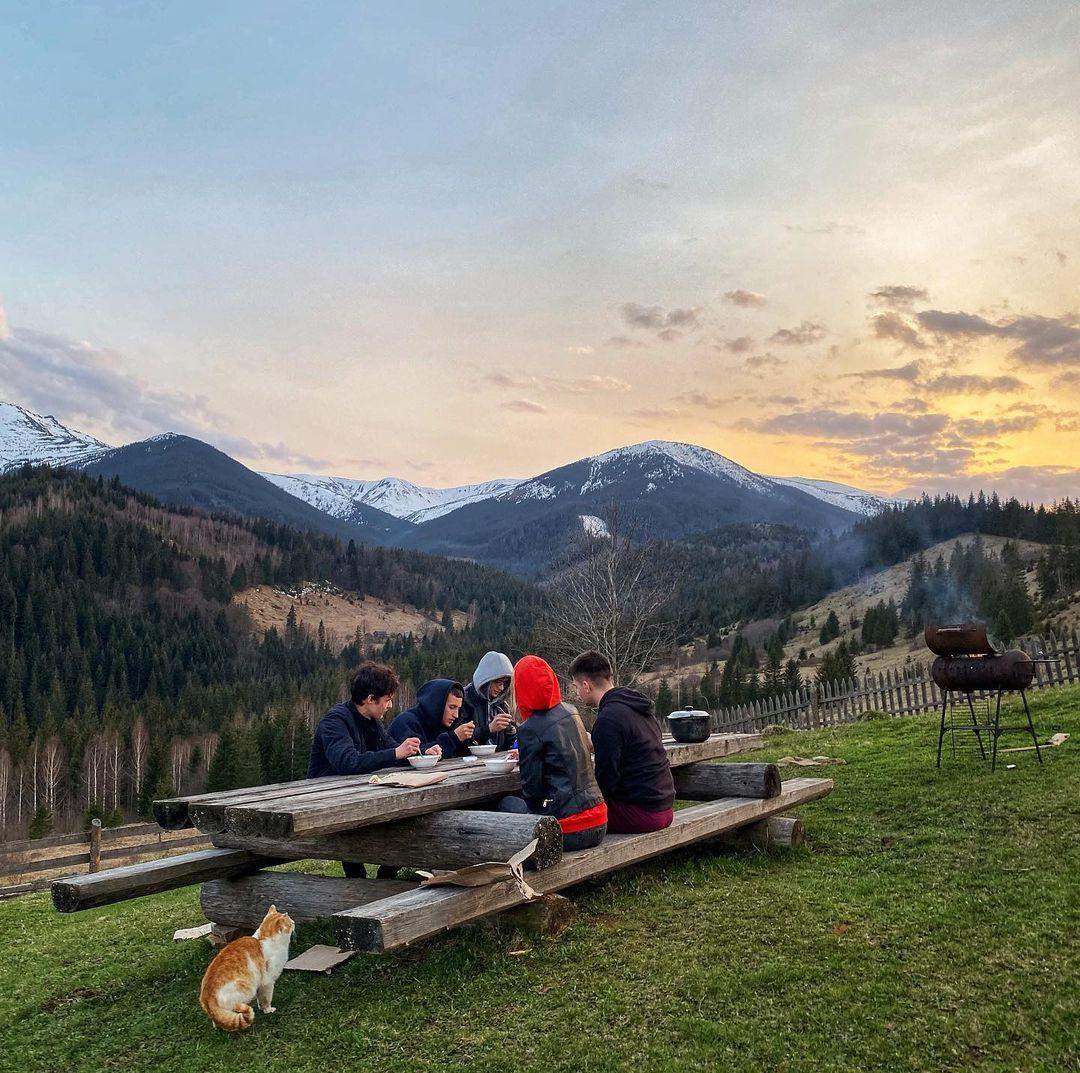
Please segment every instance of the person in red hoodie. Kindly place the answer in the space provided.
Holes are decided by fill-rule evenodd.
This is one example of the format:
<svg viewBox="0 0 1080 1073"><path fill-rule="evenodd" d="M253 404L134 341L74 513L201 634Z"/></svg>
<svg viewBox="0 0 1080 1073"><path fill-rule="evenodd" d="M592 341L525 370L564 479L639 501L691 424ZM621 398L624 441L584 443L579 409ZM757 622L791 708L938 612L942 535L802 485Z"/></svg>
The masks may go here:
<svg viewBox="0 0 1080 1073"><path fill-rule="evenodd" d="M583 723L574 708L562 702L560 687L554 671L542 658L528 654L514 668L515 691L521 719L518 731L518 746L523 798L529 812L557 817L564 834L564 848L568 851L593 847L600 844L607 832L607 808L596 780L588 739Z"/></svg>

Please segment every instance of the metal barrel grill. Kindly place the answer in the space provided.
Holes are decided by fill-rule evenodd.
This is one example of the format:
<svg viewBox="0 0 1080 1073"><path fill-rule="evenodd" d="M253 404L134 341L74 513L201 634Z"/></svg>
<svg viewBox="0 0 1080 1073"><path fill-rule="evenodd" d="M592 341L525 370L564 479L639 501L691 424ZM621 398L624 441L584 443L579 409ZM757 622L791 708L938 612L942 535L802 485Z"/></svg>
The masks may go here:
<svg viewBox="0 0 1080 1073"><path fill-rule="evenodd" d="M983 733L991 738L991 767L995 770L999 735L1012 731L1026 731L1030 734L1040 765L1042 756L1025 692L1034 679L1036 664L1056 662L1052 660L1036 660L1019 649L1003 651L989 634L984 623L971 622L953 625L928 625L924 632L925 644L936 657L931 667L931 676L943 695L937 754L937 767L941 765L942 746L946 732L951 733L955 754L955 731L974 731L983 758L987 759ZM1026 716L1026 724L1001 726L1001 699L1005 692L1019 692ZM965 697L970 722L956 722L955 693ZM980 705L984 705L983 720L976 711L975 694L979 694ZM953 704L950 718L950 700Z"/></svg>

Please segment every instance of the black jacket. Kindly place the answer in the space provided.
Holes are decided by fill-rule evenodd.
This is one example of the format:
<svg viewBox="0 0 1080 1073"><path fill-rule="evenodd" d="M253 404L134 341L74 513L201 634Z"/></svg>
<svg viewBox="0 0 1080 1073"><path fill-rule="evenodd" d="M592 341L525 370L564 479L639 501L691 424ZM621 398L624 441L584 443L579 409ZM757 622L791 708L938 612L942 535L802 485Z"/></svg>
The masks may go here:
<svg viewBox="0 0 1080 1073"><path fill-rule="evenodd" d="M561 702L551 709L536 712L519 726L517 734L519 748L522 794L532 811L563 819L601 804L604 800L596 780L584 725L574 708Z"/></svg>
<svg viewBox="0 0 1080 1073"><path fill-rule="evenodd" d="M314 733L309 762L308 777L313 778L331 775L355 775L368 773L399 763L394 755L396 747L381 722L361 715L351 702L346 701L333 706L321 719Z"/></svg>
<svg viewBox="0 0 1080 1073"><path fill-rule="evenodd" d="M674 787L669 760L662 742L661 729L650 699L634 689L615 688L605 693L601 700L592 734L597 781L607 801L634 805L649 811L663 811L673 806Z"/></svg>
<svg viewBox="0 0 1080 1073"><path fill-rule="evenodd" d="M442 719L449 693L454 686L461 688L460 683L447 679L435 679L426 683L419 689L414 706L399 714L392 722L389 729L391 737L400 742L409 737L418 737L421 742L421 752L425 752L433 745L440 744L444 759L467 754L469 741L461 742L454 733L443 725Z"/></svg>
<svg viewBox="0 0 1080 1073"><path fill-rule="evenodd" d="M461 716L457 722L473 721L475 726L472 742L476 744L495 743L497 753L510 749L517 735L517 727L512 722L505 730L492 734L489 728L490 721L497 713L506 713L510 711L508 690L496 700L490 701L471 684L465 690Z"/></svg>

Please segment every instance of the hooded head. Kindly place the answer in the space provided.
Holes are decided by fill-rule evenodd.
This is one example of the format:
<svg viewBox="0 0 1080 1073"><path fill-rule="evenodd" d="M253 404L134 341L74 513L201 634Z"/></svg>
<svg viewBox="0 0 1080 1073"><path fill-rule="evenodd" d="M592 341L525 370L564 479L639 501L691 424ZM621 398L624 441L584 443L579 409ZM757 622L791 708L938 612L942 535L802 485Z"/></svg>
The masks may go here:
<svg viewBox="0 0 1080 1073"><path fill-rule="evenodd" d="M501 678L513 679L514 668L510 660L504 653L489 651L480 660L472 677L472 685L481 696L487 698L490 683Z"/></svg>
<svg viewBox="0 0 1080 1073"><path fill-rule="evenodd" d="M561 703L561 692L557 677L548 663L538 656L526 655L514 666L514 677L516 696L522 719L526 719L536 712L545 711Z"/></svg>
<svg viewBox="0 0 1080 1073"><path fill-rule="evenodd" d="M452 689L462 690L460 683L449 679L436 679L426 682L418 691L413 710L417 712L426 734L430 738L434 738L444 730L443 717L448 698Z"/></svg>

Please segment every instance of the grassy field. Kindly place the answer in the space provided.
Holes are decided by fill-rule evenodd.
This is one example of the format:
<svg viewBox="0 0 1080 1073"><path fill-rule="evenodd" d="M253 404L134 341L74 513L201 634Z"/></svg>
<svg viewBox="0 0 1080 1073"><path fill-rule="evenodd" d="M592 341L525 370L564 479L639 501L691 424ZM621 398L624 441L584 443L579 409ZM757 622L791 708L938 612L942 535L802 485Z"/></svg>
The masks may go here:
<svg viewBox="0 0 1080 1073"><path fill-rule="evenodd" d="M1043 738L1061 729L1074 735L1038 768L1031 753L1014 754L1016 768L991 774L967 745L937 773L933 756L936 729L930 718L870 721L842 729L770 739L766 756L829 754L847 761L825 771L838 782L834 795L803 810L812 845L778 856L688 851L574 890L580 919L561 939L528 939L481 924L407 952L375 958L358 955L329 978L287 973L274 996L279 1011L235 1038L212 1030L196 1004L196 990L211 951L202 942L171 943L172 930L201 921L194 888L62 918L43 895L0 904L0 1070L246 1071L383 1070L809 1070L1077 1070L1080 1062L1080 691L1040 693L1034 704ZM301 932L300 945L324 934Z"/></svg>

